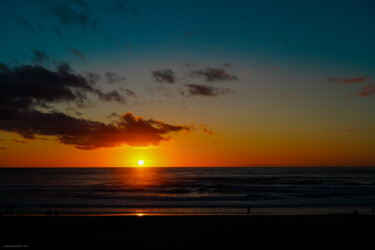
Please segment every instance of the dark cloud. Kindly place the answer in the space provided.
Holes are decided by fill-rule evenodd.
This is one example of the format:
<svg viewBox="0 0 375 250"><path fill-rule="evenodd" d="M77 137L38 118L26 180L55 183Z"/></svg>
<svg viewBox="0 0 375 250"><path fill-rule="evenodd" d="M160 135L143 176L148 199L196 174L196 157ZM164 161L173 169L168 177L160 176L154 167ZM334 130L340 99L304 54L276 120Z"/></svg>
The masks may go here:
<svg viewBox="0 0 375 250"><path fill-rule="evenodd" d="M126 79L125 77L112 72L105 72L105 73L104 77L107 83L110 84L119 83L125 80Z"/></svg>
<svg viewBox="0 0 375 250"><path fill-rule="evenodd" d="M116 91L105 93L98 89L93 87L87 79L81 75L74 73L68 64L64 63L60 64L55 71L43 67L39 65L23 65L10 69L5 65L0 63L0 108L4 108L12 110L17 109L28 109L38 107L49 107L50 104L61 102L72 102L81 107L88 101L87 94L92 94L97 96L100 100L107 101L115 101L125 103L125 98Z"/></svg>
<svg viewBox="0 0 375 250"><path fill-rule="evenodd" d="M84 29L91 27L95 27L98 25L97 21L90 18L88 14L88 9L86 3L83 1L69 1L75 3L75 6L71 4L67 4L63 1L42 1L42 5L46 8L47 12L55 17L59 20L60 24L71 27L74 26Z"/></svg>
<svg viewBox="0 0 375 250"><path fill-rule="evenodd" d="M71 53L82 61L86 60L85 59L85 55L79 50L75 48L67 48L70 53L71 51Z"/></svg>
<svg viewBox="0 0 375 250"><path fill-rule="evenodd" d="M231 93L231 90L227 88L219 88L207 85L193 84L186 84L185 86L189 87L188 88L188 94L185 96L200 96L215 97L219 95L225 95ZM185 95L184 93L181 94Z"/></svg>
<svg viewBox="0 0 375 250"><path fill-rule="evenodd" d="M9 66L8 68L5 64L0 63L0 73L5 73L10 72Z"/></svg>
<svg viewBox="0 0 375 250"><path fill-rule="evenodd" d="M228 68L233 68L233 66L232 65L228 63L224 63L223 66L223 67Z"/></svg>
<svg viewBox="0 0 375 250"><path fill-rule="evenodd" d="M112 112L111 114L106 117L110 119L116 118L116 119L121 117L121 115L115 112Z"/></svg>
<svg viewBox="0 0 375 250"><path fill-rule="evenodd" d="M124 97L116 91L105 93L94 87L84 76L74 73L68 64L60 64L56 70L50 70L38 65L24 65L12 68L0 63L0 130L16 133L27 139L38 139L38 136L54 136L63 144L73 145L79 149L92 149L104 147L115 147L123 145L139 146L157 145L161 142L170 140L172 132L191 131L190 127L183 125L174 125L151 119L145 120L141 117L135 117L132 113L128 112L109 124L75 117L66 114L59 111L42 112L40 108L63 102L72 102L81 107L87 100L87 94L96 95L100 100L109 101L125 102Z"/></svg>
<svg viewBox="0 0 375 250"><path fill-rule="evenodd" d="M225 69L221 68L217 68L205 67L206 68L194 70L190 72L190 77L203 77L208 82L225 81L234 80L238 80L238 78L234 75L227 73Z"/></svg>
<svg viewBox="0 0 375 250"><path fill-rule="evenodd" d="M113 101L121 103L126 103L125 98L115 90L105 93L104 93L97 89L96 88L94 92L98 95L100 100L105 101Z"/></svg>
<svg viewBox="0 0 375 250"><path fill-rule="evenodd" d="M49 64L51 62L51 58L48 55L46 51L40 50L32 49L33 53L33 59L34 63L43 65L45 64Z"/></svg>
<svg viewBox="0 0 375 250"><path fill-rule="evenodd" d="M5 150L7 148L3 147L0 147L0 150Z"/></svg>
<svg viewBox="0 0 375 250"><path fill-rule="evenodd" d="M26 18L20 17L15 17L16 21L24 27L29 30L30 34L25 37L26 40L30 39L34 34L35 30L32 24L25 19Z"/></svg>
<svg viewBox="0 0 375 250"><path fill-rule="evenodd" d="M348 84L359 83L369 81L371 81L371 78L367 76L361 76L357 77L347 78L334 77L330 77L326 79L329 82L336 83L334 84L340 85L344 85Z"/></svg>
<svg viewBox="0 0 375 250"><path fill-rule="evenodd" d="M86 79L91 85L95 85L97 82L101 80L101 76L98 74L91 72L86 72L83 74Z"/></svg>
<svg viewBox="0 0 375 250"><path fill-rule="evenodd" d="M171 132L189 131L190 127L183 125L173 125L151 119L146 121L141 117L135 117L132 113L128 112L122 115L116 122L109 124L72 117L60 112L43 113L36 110L19 110L11 114L0 112L0 130L17 133L27 139L35 139L37 135L50 136L55 136L63 144L73 145L77 148L86 150L104 147L115 147L124 145L135 146L142 146L157 145L162 141L169 141Z"/></svg>
<svg viewBox="0 0 375 250"><path fill-rule="evenodd" d="M135 92L131 91L133 90L122 88L119 89L125 93L125 95L126 95L130 97L136 97L136 96Z"/></svg>
<svg viewBox="0 0 375 250"><path fill-rule="evenodd" d="M175 74L171 69L164 69L166 70L152 71L152 75L157 82L163 83L167 83L171 84L175 83L176 79Z"/></svg>
<svg viewBox="0 0 375 250"><path fill-rule="evenodd" d="M375 94L375 85L373 84L368 84L363 87L362 91L358 92L357 95L361 97L367 97L373 94Z"/></svg>

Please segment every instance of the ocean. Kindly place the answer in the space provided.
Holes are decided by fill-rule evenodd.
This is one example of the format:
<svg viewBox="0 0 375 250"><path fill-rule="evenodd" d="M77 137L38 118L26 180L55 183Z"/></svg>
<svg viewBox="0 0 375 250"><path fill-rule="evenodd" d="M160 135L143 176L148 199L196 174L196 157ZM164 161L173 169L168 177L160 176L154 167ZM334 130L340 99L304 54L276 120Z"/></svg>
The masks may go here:
<svg viewBox="0 0 375 250"><path fill-rule="evenodd" d="M251 167L232 168L209 168L0 168L0 213L11 215L25 214L30 215L45 215L47 210L58 211L58 215L84 215L185 214L317 214L352 213L356 210L359 213L371 213L375 207L375 168L351 167Z"/></svg>

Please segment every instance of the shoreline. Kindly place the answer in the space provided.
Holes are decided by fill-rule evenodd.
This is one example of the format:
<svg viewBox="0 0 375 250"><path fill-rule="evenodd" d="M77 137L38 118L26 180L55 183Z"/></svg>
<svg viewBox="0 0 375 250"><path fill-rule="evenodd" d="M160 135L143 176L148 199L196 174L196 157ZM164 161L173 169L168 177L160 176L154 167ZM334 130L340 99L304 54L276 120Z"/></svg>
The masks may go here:
<svg viewBox="0 0 375 250"><path fill-rule="evenodd" d="M124 216L0 216L1 231L0 244L5 245L25 245L29 249L196 249L202 246L208 249L222 248L231 249L243 248L248 249L267 249L271 248L280 249L315 249L323 246L338 247L352 246L355 250L360 248L373 240L373 230L375 223L375 216L358 214L354 215L345 214L327 215L204 215L195 216L175 215L151 215L138 216L136 214Z"/></svg>

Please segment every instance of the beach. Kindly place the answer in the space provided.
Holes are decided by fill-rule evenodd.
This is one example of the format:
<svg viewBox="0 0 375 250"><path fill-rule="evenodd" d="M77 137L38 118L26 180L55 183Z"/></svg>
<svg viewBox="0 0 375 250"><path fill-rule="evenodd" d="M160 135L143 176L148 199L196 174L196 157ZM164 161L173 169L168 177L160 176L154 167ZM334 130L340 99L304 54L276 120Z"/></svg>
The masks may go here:
<svg viewBox="0 0 375 250"><path fill-rule="evenodd" d="M3 249L23 248L28 249L199 249L292 249L318 249L324 247L363 249L373 238L373 229L375 225L375 215L359 215L343 214L339 215L201 215L156 215L100 216L0 216L1 233L0 242Z"/></svg>

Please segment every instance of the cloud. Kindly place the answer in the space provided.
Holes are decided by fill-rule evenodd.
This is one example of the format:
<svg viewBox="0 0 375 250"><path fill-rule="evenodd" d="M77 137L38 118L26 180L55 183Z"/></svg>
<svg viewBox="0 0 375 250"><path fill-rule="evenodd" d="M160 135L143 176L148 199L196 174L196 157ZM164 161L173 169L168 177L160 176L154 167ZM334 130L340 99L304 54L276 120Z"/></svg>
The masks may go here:
<svg viewBox="0 0 375 250"><path fill-rule="evenodd" d="M85 55L82 52L75 48L67 48L67 50L73 54L75 56L82 61L86 60L85 59Z"/></svg>
<svg viewBox="0 0 375 250"><path fill-rule="evenodd" d="M3 147L0 147L0 150L5 150L7 148Z"/></svg>
<svg viewBox="0 0 375 250"><path fill-rule="evenodd" d="M118 83L124 81L126 78L125 77L112 72L105 72L105 73L104 77L107 83L110 84Z"/></svg>
<svg viewBox="0 0 375 250"><path fill-rule="evenodd" d="M367 76L359 76L357 77L346 78L334 77L330 77L326 79L329 82L335 83L337 85L345 85L349 84L358 83L369 81L371 81L371 78Z"/></svg>
<svg viewBox="0 0 375 250"><path fill-rule="evenodd" d="M81 108L88 101L87 94L92 94L97 96L100 100L107 101L113 101L125 103L125 98L116 91L105 93L98 89L93 87L89 80L79 74L74 73L69 64L63 63L59 65L55 71L43 67L39 65L23 65L10 69L5 65L0 63L0 108L9 110L28 109L39 107L49 107L50 104L65 102L72 102Z"/></svg>
<svg viewBox="0 0 375 250"><path fill-rule="evenodd" d="M188 87L188 94L185 96L200 96L215 97L219 95L225 95L231 93L231 90L227 88L219 88L207 85L193 84L186 84L184 85ZM182 95L185 95L183 91Z"/></svg>
<svg viewBox="0 0 375 250"><path fill-rule="evenodd" d="M185 125L173 125L151 119L145 120L141 117L135 117L132 113L128 112L122 115L117 121L110 124L83 119L73 117L60 112L53 112L45 113L35 110L18 110L10 114L11 113L0 112L0 130L17 133L23 137L29 139L35 139L36 135L51 136L55 136L60 143L74 146L79 149L84 149L86 150L107 147L116 147L124 145L135 146L141 146L158 145L163 141L167 141L171 139L170 134L174 132L189 131L189 127Z"/></svg>
<svg viewBox="0 0 375 250"><path fill-rule="evenodd" d="M119 89L125 93L125 95L126 95L130 97L136 97L136 96L135 92L131 91L133 90L122 88Z"/></svg>
<svg viewBox="0 0 375 250"><path fill-rule="evenodd" d="M111 114L106 117L109 119L113 119L114 118L119 119L117 118L121 117L121 115L115 112L112 112Z"/></svg>
<svg viewBox="0 0 375 250"><path fill-rule="evenodd" d="M203 124L200 124L200 130L205 133L212 135L214 134L214 131L213 133L212 128Z"/></svg>
<svg viewBox="0 0 375 250"><path fill-rule="evenodd" d="M164 69L166 70L152 71L152 75L157 82L163 83L167 83L171 84L175 83L176 79L175 74L171 69Z"/></svg>
<svg viewBox="0 0 375 250"><path fill-rule="evenodd" d="M46 51L39 50L33 49L32 48L33 54L33 59L34 63L43 65L45 64L49 64L51 62L51 58L48 55Z"/></svg>
<svg viewBox="0 0 375 250"><path fill-rule="evenodd" d="M361 97L367 97L373 94L375 94L375 85L373 84L368 84L363 87L362 91L358 92L357 95Z"/></svg>
<svg viewBox="0 0 375 250"><path fill-rule="evenodd" d="M225 81L234 80L238 80L238 78L234 75L232 75L226 72L226 70L222 68L216 68L208 67L208 66L201 69L199 69L191 71L189 75L191 76L189 77L203 77L208 82Z"/></svg>
<svg viewBox="0 0 375 250"><path fill-rule="evenodd" d="M16 143L22 144L26 144L28 142L23 140L14 139L13 141Z"/></svg>
<svg viewBox="0 0 375 250"><path fill-rule="evenodd" d="M183 63L185 67L195 67L198 65L194 62L190 63L189 62L185 62Z"/></svg>
<svg viewBox="0 0 375 250"><path fill-rule="evenodd" d="M35 30L33 26L33 25L24 18L22 17L15 17L16 21L30 31L30 34L25 37L25 40L27 40L31 38L34 34Z"/></svg>
<svg viewBox="0 0 375 250"><path fill-rule="evenodd" d="M105 101L113 101L121 103L126 103L125 98L115 90L105 93L104 93L97 89L95 89L94 92L95 93L97 94L100 100Z"/></svg>
<svg viewBox="0 0 375 250"><path fill-rule="evenodd" d="M74 73L68 64L60 64L56 70L50 70L38 65L23 65L13 68L0 63L0 130L3 131L16 133L27 139L38 139L38 136L55 136L60 143L74 146L79 149L93 149L105 147L116 147L124 145L133 146L141 146L158 145L163 141L171 140L171 134L177 132L188 131L192 129L185 125L175 125L152 119L146 120L141 117L136 117L129 112L119 116L113 112L111 116L118 119L108 124L76 117L57 111L42 112L39 108L44 108L57 103L66 102L72 102L81 107L87 100L87 94L96 95L100 100L107 101L125 102L124 97L115 91L105 93L94 87L84 76Z"/></svg>
<svg viewBox="0 0 375 250"><path fill-rule="evenodd" d="M78 27L82 29L86 29L90 27L96 27L98 23L96 20L92 20L88 15L88 7L84 1L80 1L74 0L76 1L69 1L76 4L73 8L71 5L67 5L65 1L43 1L42 3L46 9L48 13L52 15L57 18L62 25L71 27L74 26Z"/></svg>
<svg viewBox="0 0 375 250"><path fill-rule="evenodd" d="M91 85L95 85L98 81L100 81L102 77L98 74L91 72L87 72L83 73L83 74L86 79Z"/></svg>

